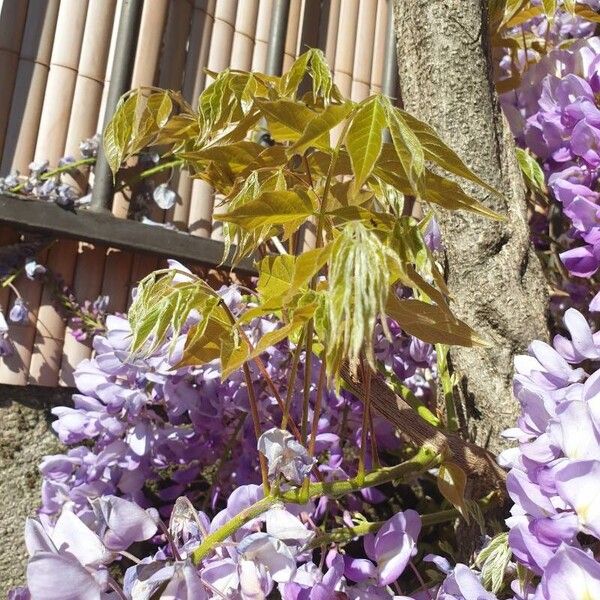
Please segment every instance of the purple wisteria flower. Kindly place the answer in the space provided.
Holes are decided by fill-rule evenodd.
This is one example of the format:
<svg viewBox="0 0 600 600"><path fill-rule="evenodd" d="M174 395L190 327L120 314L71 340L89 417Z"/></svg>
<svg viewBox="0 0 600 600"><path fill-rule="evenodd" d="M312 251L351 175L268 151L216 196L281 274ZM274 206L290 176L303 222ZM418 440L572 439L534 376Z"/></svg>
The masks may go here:
<svg viewBox="0 0 600 600"><path fill-rule="evenodd" d="M12 322L22 324L27 321L29 312L27 304L20 298L16 298L9 312L9 318Z"/></svg>
<svg viewBox="0 0 600 600"><path fill-rule="evenodd" d="M507 490L515 504L507 521L510 528L509 542L515 558L543 578L534 598L588 598L585 593L588 578L590 591L600 584L600 567L593 557L587 558L581 572L575 570L563 589L559 584L560 575L577 557L588 556L581 550L580 533L600 539L600 516L596 500L600 492L600 369L589 374L578 363L597 364L600 354L600 341L583 316L573 308L565 313L564 324L569 336L557 335L552 346L537 342L531 344L528 355L516 358L515 394L521 404L522 412L516 428L504 433L519 442L519 447L504 452L500 457L500 463L511 468L507 480Z"/></svg>

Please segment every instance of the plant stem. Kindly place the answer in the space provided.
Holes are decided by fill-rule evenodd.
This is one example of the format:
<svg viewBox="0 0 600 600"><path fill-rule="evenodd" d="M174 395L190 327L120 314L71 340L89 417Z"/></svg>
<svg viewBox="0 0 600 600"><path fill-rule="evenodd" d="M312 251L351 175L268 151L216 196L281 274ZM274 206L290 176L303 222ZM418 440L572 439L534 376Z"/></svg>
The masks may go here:
<svg viewBox="0 0 600 600"><path fill-rule="evenodd" d="M364 521L352 527L344 527L336 528L325 534L316 537L310 544L310 548L312 548L333 543L346 543L357 537L361 537L372 533L376 533L387 521L376 521L374 522ZM458 510L453 508L422 515L421 518L422 527L429 527L455 520L461 516ZM493 499L493 495L489 495L478 501L478 505L485 510L491 503Z"/></svg>
<svg viewBox="0 0 600 600"><path fill-rule="evenodd" d="M275 505L279 500L277 497L269 495L243 510L229 520L221 527L206 537L202 542L199 547L194 550L192 554L192 561L197 565L214 547L228 538L249 521L259 516Z"/></svg>
<svg viewBox="0 0 600 600"><path fill-rule="evenodd" d="M364 478L365 474L366 454L368 435L371 421L370 416L370 392L371 372L369 367L363 359L362 366L364 375L365 401L363 404L363 411L361 437L361 442L359 458L358 475L359 478ZM374 434L371 430L371 436Z"/></svg>
<svg viewBox="0 0 600 600"><path fill-rule="evenodd" d="M40 180L46 180L66 172L68 172L78 168L81 166L91 165L96 163L96 158L86 158L75 162L66 164L46 172L40 175ZM25 187L26 183L24 182L9 190L13 193L17 193Z"/></svg>
<svg viewBox="0 0 600 600"><path fill-rule="evenodd" d="M244 363L243 370L249 397L250 408L257 442L261 435L261 427L257 401L251 376L247 363ZM268 470L266 458L263 454L259 452L259 458L262 481L264 492L266 497L270 492L270 487L268 479Z"/></svg>
<svg viewBox="0 0 600 600"><path fill-rule="evenodd" d="M303 398L301 430L302 442L305 446L308 446L307 433L308 435L308 417L309 409L312 368L312 348L314 332L314 324L313 319L310 319L307 326L305 359L304 372Z"/></svg>
<svg viewBox="0 0 600 600"><path fill-rule="evenodd" d="M445 407L446 417L446 426L449 431L455 432L459 430L459 424L454 401L454 388L448 362L448 346L441 344L435 344L438 369L438 379L441 384Z"/></svg>
<svg viewBox="0 0 600 600"><path fill-rule="evenodd" d="M323 357L320 369L316 393L316 398L313 413L313 418L311 427L311 431L309 447L309 456L312 457L314 456L318 424L321 412L322 402L322 397L325 390L326 372L325 357Z"/></svg>
<svg viewBox="0 0 600 600"><path fill-rule="evenodd" d="M288 385L284 408L282 416L281 429L287 429L287 424L289 417L289 413L291 406L291 401L293 396L295 385L298 369L299 361L304 341L304 331L303 329L300 338L293 354L290 373L288 381Z"/></svg>
<svg viewBox="0 0 600 600"><path fill-rule="evenodd" d="M439 464L441 459L429 448L424 446L411 459L393 467L386 467L366 474L363 483L356 478L343 481L313 483L307 486L309 499L326 495L330 498L336 498L365 488L379 485L404 478L431 468ZM276 504L281 502L303 504L306 500L304 490L298 487L277 496L270 495L251 505L229 520L221 527L206 537L201 544L192 554L193 564L199 564L217 545L233 535L238 529L251 520L258 517Z"/></svg>

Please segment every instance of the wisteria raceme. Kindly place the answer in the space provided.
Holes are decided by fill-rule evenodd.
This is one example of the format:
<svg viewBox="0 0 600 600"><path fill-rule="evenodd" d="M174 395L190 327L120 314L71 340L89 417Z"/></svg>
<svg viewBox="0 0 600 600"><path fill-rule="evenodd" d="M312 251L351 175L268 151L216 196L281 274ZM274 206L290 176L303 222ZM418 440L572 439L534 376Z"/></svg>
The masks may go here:
<svg viewBox="0 0 600 600"><path fill-rule="evenodd" d="M597 218L600 211L599 197L596 191L599 174L600 160L596 147L600 139L600 112L597 107L597 95L600 90L600 38L593 37L575 43L567 49L555 49L526 71L519 89L503 94L503 106L517 141L540 159L546 175L549 187L572 226L558 241L568 248L559 255L570 274L588 278L596 273L600 265L600 229ZM592 303L591 309L596 310L596 303Z"/></svg>
<svg viewBox="0 0 600 600"><path fill-rule="evenodd" d="M510 468L507 481L508 493L515 503L508 521L510 546L516 559L543 579L534 598L566 598L595 597L600 587L600 567L590 549L592 538L600 539L600 513L596 499L600 491L600 343L600 333L592 331L584 316L573 308L565 313L564 323L569 336L556 335L552 346L536 340L529 347L529 354L516 358L515 393L523 410L516 427L505 432L506 436L519 442L519 447L505 451L500 458L501 464ZM561 582L573 592L561 596L550 591ZM584 597L585 581L593 594ZM589 365L596 365L596 370L589 372Z"/></svg>
<svg viewBox="0 0 600 600"><path fill-rule="evenodd" d="M174 368L186 337L184 332L175 343L175 350L171 351L173 340L169 340L148 359L131 361L129 355L130 331L127 319L110 315L106 321L106 332L94 338L95 358L81 362L73 375L80 393L74 396L74 407L57 407L53 411L58 418L53 425L61 440L72 448L64 455L46 457L41 466L43 477L43 513L54 516L65 502L74 502L78 511L90 511L87 499L103 493L122 494L144 505L162 506L165 515L178 496L187 492L191 499L210 498L209 505L215 506L220 498L238 486L257 482L256 441L248 413L248 396L242 374L235 374L221 382L218 362L198 368ZM343 457L361 444L361 404L344 392L340 396L325 392L314 444L320 470L326 478L353 476L355 467ZM417 398L426 399L429 392L433 354L431 347L405 336L396 328L396 338L391 344L382 336L376 347L379 358L398 374ZM267 372L279 389L287 391L287 380L292 348L284 344L268 350L264 357ZM265 424L280 422L281 413L257 368L251 367L260 405L261 417ZM389 423L376 417L378 447L396 452L399 443ZM296 388L292 395L292 418L300 421L304 365L300 362ZM247 332L252 339L273 329L274 324L263 319L252 324ZM243 299L235 288L225 288L220 292L233 311ZM315 401L320 363L313 357L311 377L311 408Z"/></svg>

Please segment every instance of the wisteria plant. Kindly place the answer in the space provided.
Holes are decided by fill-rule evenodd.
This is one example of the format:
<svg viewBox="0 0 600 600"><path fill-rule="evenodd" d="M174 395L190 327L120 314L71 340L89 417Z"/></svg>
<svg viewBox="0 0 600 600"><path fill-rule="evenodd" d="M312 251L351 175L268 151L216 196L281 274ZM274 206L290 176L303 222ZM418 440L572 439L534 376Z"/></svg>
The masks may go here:
<svg viewBox="0 0 600 600"><path fill-rule="evenodd" d="M495 195L430 128L380 95L356 103L342 97L319 50L309 50L281 77L229 70L213 76L195 111L175 91L138 89L125 96L102 139L114 175L124 181L122 164L153 152L156 170L183 168L215 189L227 256L256 260L256 283L215 289L175 260L140 282L128 316L108 316L94 339L94 357L77 366L75 406L54 408L54 428L69 450L43 459L42 506L37 518L26 522L27 587L11 591L12 600L144 600L225 599L584 600L600 597L600 518L594 503L600 478L600 338L580 312L570 309L552 346L536 340L516 362L515 393L523 409L516 427L504 433L519 445L496 458L460 436L446 347L489 343L451 313L436 253L440 238L435 223L436 210L470 210L483 218L502 219L466 193L456 181L461 178ZM533 234L555 286L572 293L569 300L584 310L595 292L598 142L598 39L574 43L571 39L592 35L595 3L509 0L490 3L492 42L502 50L499 89L519 143L519 160L534 202ZM477 558L461 553L455 524L465 535L482 535ZM506 493L514 503L505 527L482 514L504 502ZM403 211L405 197L417 197L429 211L418 221ZM0 341L7 339L7 324L0 321ZM587 245L559 252L581 238ZM572 288L571 274L583 278Z"/></svg>
<svg viewBox="0 0 600 600"><path fill-rule="evenodd" d="M161 159L211 183L220 198L226 255L258 257L256 287L215 290L176 262L141 281L126 320L109 316L105 335L94 338L95 358L78 366L75 407L55 409L55 429L68 445L93 440L93 446L77 445L65 455L44 459L44 504L39 521L28 521L26 536L30 556L27 593L35 598L143 598L266 597L275 591L284 598L387 598L404 594L449 597L472 585L486 594L476 574L460 566L453 570L432 556L443 571L427 575L415 566L419 530L463 516L472 520L491 499L465 497L467 478L491 457L447 431L430 392L433 344L475 345L487 342L449 312L444 281L431 249L432 211L420 222L402 212L404 195L416 196L433 207L475 211L483 218L501 219L439 173L439 168L498 193L474 175L428 126L379 95L356 104L341 97L320 51L310 50L282 77L234 71L213 74L214 81L201 95L197 113L172 91L138 90L125 96L103 137L105 152L115 173L128 158L155 146ZM382 512L369 509L382 501L381 485L397 489L405 483L421 490L409 505L392 491L393 504ZM401 404L411 413L402 423L390 423L373 412ZM146 559L134 554L131 545L151 539L155 549ZM122 582L114 579L115 567L133 561ZM443 497L456 508L435 511ZM369 521L367 514L389 515L385 521ZM211 521L204 511L224 506ZM306 79L313 83L300 97L298 90ZM422 517L413 507L430 507Z"/></svg>

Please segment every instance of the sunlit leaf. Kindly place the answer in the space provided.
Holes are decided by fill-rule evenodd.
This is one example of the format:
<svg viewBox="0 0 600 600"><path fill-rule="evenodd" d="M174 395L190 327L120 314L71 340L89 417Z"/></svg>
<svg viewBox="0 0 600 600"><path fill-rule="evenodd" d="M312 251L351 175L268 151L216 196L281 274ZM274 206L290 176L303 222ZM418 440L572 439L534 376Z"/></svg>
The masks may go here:
<svg viewBox="0 0 600 600"><path fill-rule="evenodd" d="M498 221L506 220L503 216L486 207L477 200L465 193L457 183L446 178L440 176L428 170L425 175L424 182L423 198L450 210L464 209Z"/></svg>
<svg viewBox="0 0 600 600"><path fill-rule="evenodd" d="M354 191L357 192L369 176L380 154L383 142L383 129L385 125L385 112L378 98L373 98L364 104L356 113L348 130L345 143L351 161L354 174Z"/></svg>
<svg viewBox="0 0 600 600"><path fill-rule="evenodd" d="M514 15L512 18L505 22L505 27L510 28L516 27L525 23L543 14L544 10L543 6L536 6L521 11Z"/></svg>
<svg viewBox="0 0 600 600"><path fill-rule="evenodd" d="M521 148L516 148L518 162L522 172L529 187L544 194L546 189L545 182L545 177L542 169L537 160Z"/></svg>
<svg viewBox="0 0 600 600"><path fill-rule="evenodd" d="M281 300L291 287L295 269L296 257L291 255L266 256L260 263L258 268L259 274L257 285L257 290L263 301L274 298L278 298Z"/></svg>
<svg viewBox="0 0 600 600"><path fill-rule="evenodd" d="M288 97L294 97L302 80L306 74L309 61L311 57L310 51L308 51L298 57L287 72L281 77L280 89L283 96Z"/></svg>
<svg viewBox="0 0 600 600"><path fill-rule="evenodd" d="M419 139L407 124L401 112L388 105L387 116L387 122L393 143L400 161L416 195L420 195L421 185L421 180L425 166L425 159L423 147Z"/></svg>
<svg viewBox="0 0 600 600"><path fill-rule="evenodd" d="M262 111L267 120L270 135L276 141L297 141L303 133L307 125L314 117L316 113L311 110L302 104L289 100L266 101L258 99L257 104Z"/></svg>
<svg viewBox="0 0 600 600"><path fill-rule="evenodd" d="M431 344L439 343L471 347L476 346L485 346L489 345L466 324L452 316L443 308L415 299L400 299L394 294L390 294L387 299L386 310L387 315L396 321L405 332Z"/></svg>
<svg viewBox="0 0 600 600"><path fill-rule="evenodd" d="M153 273L140 282L136 296L128 314L133 336L131 348L133 354L141 352L145 355L149 355L163 343L169 331L174 338L178 335L192 310L196 310L205 321L219 303L219 298L205 282L196 278L179 276L171 270L160 276Z"/></svg>
<svg viewBox="0 0 600 600"><path fill-rule="evenodd" d="M555 15L557 8L557 1L555 0L542 0L542 4L544 12L548 17L552 17Z"/></svg>
<svg viewBox="0 0 600 600"><path fill-rule="evenodd" d="M393 252L382 243L376 235L359 222L351 222L345 225L333 248L329 274L329 291L326 298L326 319L322 320L325 330L319 333L324 336L327 355L327 366L330 373L335 376L342 360L348 360L352 369L357 370L362 351L370 365L375 365L372 343L372 338L376 320L380 317L385 333L389 336L385 317L387 300L390 284L389 258L394 258Z"/></svg>
<svg viewBox="0 0 600 600"><path fill-rule="evenodd" d="M591 22L600 23L600 14L599 14L587 6L582 4L576 4L574 10L576 15L582 18Z"/></svg>
<svg viewBox="0 0 600 600"><path fill-rule="evenodd" d="M446 145L439 137L433 128L406 112L398 109L404 118L407 124L420 141L423 147L425 158L434 162L449 172L464 178L477 184L491 192L497 195L502 195L497 190L480 178L469 169L455 152Z"/></svg>
<svg viewBox="0 0 600 600"><path fill-rule="evenodd" d="M468 523L470 518L466 509L465 498L466 484L467 478L463 469L455 463L450 461L445 461L440 465L437 478L438 489L447 501L448 500L458 510Z"/></svg>
<svg viewBox="0 0 600 600"><path fill-rule="evenodd" d="M483 585L493 593L496 594L502 589L512 556L512 552L509 545L508 536L508 532L503 532L492 538L485 548L483 548L476 558L476 564L481 570L481 576Z"/></svg>
<svg viewBox="0 0 600 600"><path fill-rule="evenodd" d="M282 225L289 222L301 221L313 214L314 209L308 196L290 191L264 192L258 197L229 212L216 214L215 218L224 221L234 223L247 230L253 230L270 225Z"/></svg>
<svg viewBox="0 0 600 600"><path fill-rule="evenodd" d="M326 149L329 149L329 133L332 129L346 118L352 109L352 104L348 102L340 105L329 105L324 111L313 118L307 125L301 136L290 149L301 155L310 145Z"/></svg>

